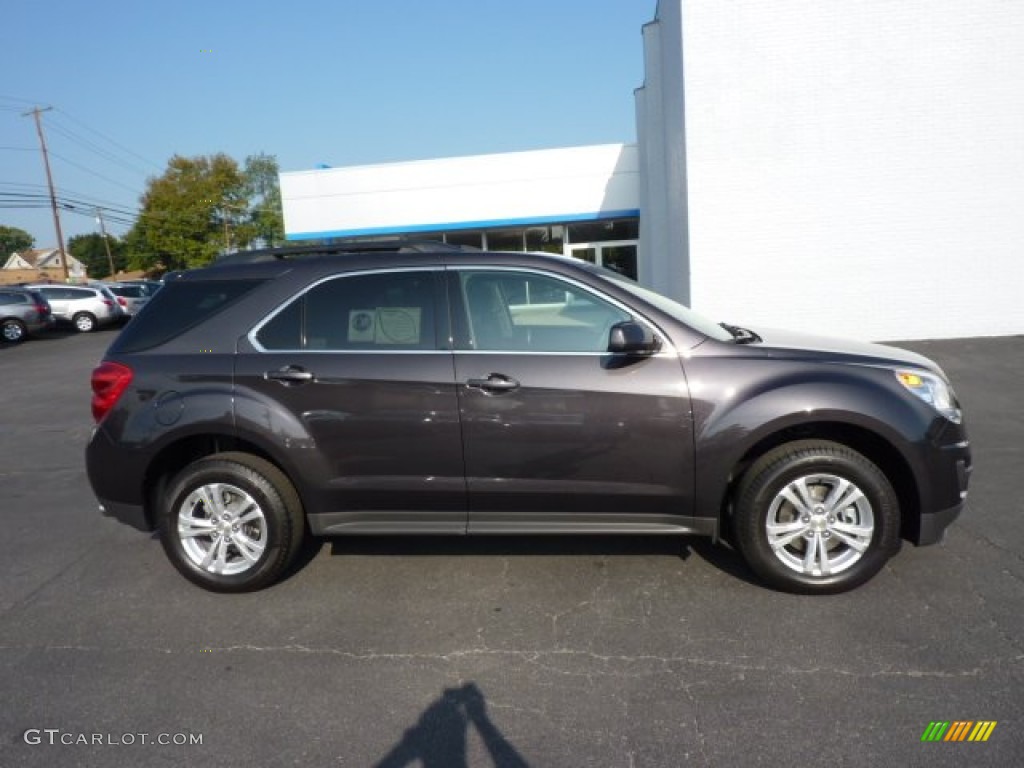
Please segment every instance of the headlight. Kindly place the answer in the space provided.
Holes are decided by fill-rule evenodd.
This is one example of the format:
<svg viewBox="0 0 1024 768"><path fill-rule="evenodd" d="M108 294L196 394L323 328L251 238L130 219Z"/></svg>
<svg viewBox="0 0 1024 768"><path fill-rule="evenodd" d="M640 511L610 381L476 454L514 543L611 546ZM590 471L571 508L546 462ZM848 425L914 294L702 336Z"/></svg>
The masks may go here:
<svg viewBox="0 0 1024 768"><path fill-rule="evenodd" d="M901 370L894 371L899 382L914 395L930 405L952 422L959 424L962 418L961 411L951 387L945 380L934 374L921 371Z"/></svg>

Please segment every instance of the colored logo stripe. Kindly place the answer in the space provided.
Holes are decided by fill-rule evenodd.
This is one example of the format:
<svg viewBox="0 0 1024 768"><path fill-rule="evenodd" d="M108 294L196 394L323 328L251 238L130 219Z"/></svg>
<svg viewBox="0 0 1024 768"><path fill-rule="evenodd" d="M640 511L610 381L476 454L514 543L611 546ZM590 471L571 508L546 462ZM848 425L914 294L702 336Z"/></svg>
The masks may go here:
<svg viewBox="0 0 1024 768"><path fill-rule="evenodd" d="M996 721L980 721L971 733L968 740L971 741L987 741L994 729L997 723Z"/></svg>
<svg viewBox="0 0 1024 768"><path fill-rule="evenodd" d="M974 722L969 721L954 721L943 741L963 741Z"/></svg>
<svg viewBox="0 0 1024 768"><path fill-rule="evenodd" d="M931 721L924 731L921 737L921 742L935 742L940 741L953 742L972 741L979 742L988 741L998 721Z"/></svg>

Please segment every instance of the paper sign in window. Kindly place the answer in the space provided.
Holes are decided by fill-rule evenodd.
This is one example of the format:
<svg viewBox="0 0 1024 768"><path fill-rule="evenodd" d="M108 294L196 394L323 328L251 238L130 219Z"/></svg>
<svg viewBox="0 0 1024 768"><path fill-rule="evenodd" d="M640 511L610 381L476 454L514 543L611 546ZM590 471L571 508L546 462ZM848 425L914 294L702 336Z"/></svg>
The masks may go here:
<svg viewBox="0 0 1024 768"><path fill-rule="evenodd" d="M421 307L379 307L372 309L351 310L349 314L348 343L370 343L382 345L415 345L420 343L421 333Z"/></svg>
<svg viewBox="0 0 1024 768"><path fill-rule="evenodd" d="M421 307L378 307L377 312L375 342L379 344L392 344L411 345L420 343Z"/></svg>
<svg viewBox="0 0 1024 768"><path fill-rule="evenodd" d="M347 341L350 343L373 343L376 324L376 310L366 310L350 310L349 317Z"/></svg>

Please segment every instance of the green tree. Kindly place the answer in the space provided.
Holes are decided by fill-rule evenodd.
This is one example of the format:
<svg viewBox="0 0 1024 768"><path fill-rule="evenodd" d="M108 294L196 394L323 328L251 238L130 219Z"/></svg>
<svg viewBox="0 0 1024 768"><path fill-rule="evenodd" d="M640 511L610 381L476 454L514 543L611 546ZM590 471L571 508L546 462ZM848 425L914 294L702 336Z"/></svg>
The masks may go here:
<svg viewBox="0 0 1024 768"><path fill-rule="evenodd" d="M246 192L250 202L249 223L252 227L253 239L259 241L265 247L279 246L285 242L282 206L279 184L279 170L276 156L260 153L246 157L243 173L246 181Z"/></svg>
<svg viewBox="0 0 1024 768"><path fill-rule="evenodd" d="M17 227L0 226L0 261L5 261L13 253L31 249L34 244L34 237L29 233Z"/></svg>
<svg viewBox="0 0 1024 768"><path fill-rule="evenodd" d="M176 155L169 160L167 169L162 176L150 179L141 200L142 210L131 237L132 265L141 268L152 268L159 263L171 270L207 265L219 253L245 246L252 240L253 232L247 221L248 201L246 195L246 180L236 161L222 153L213 155L188 158Z"/></svg>
<svg viewBox="0 0 1024 768"><path fill-rule="evenodd" d="M123 254L127 269L134 270L151 270L162 263L158 254L154 253L148 244L144 231L145 227L142 219L138 219L136 223L124 236L122 240Z"/></svg>
<svg viewBox="0 0 1024 768"><path fill-rule="evenodd" d="M90 277L95 278L111 275L110 263L102 235L95 233L72 236L67 245L69 253L84 264ZM114 271L120 271L125 269L127 264L123 242L111 235L107 235L107 242L114 265Z"/></svg>

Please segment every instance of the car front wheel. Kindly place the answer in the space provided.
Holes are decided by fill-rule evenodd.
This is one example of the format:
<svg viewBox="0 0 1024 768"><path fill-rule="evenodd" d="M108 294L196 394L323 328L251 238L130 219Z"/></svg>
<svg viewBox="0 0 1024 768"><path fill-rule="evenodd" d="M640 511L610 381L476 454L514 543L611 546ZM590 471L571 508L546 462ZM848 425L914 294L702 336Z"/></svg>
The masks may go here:
<svg viewBox="0 0 1024 768"><path fill-rule="evenodd" d="M172 481L160 518L161 540L169 559L186 578L209 590L223 592L251 591L268 586L278 579L293 560L302 542L304 525L301 503L293 485L275 465L253 455L232 452L213 455L191 463Z"/></svg>
<svg viewBox="0 0 1024 768"><path fill-rule="evenodd" d="M767 453L750 467L737 489L733 526L736 544L751 568L766 582L784 591L808 594L841 593L862 584L876 574L899 547L899 508L896 494L883 472L862 454L835 442L806 440L788 443Z"/></svg>

